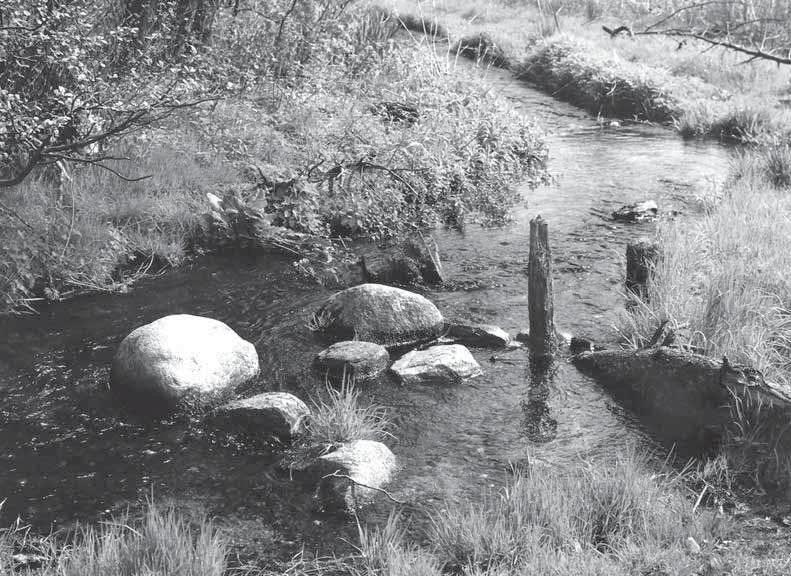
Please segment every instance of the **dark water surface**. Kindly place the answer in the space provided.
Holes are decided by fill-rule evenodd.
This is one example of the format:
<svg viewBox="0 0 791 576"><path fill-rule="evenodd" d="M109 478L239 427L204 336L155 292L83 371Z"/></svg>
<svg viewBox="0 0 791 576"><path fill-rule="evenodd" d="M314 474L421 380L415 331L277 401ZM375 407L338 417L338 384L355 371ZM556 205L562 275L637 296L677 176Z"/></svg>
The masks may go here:
<svg viewBox="0 0 791 576"><path fill-rule="evenodd" d="M353 528L313 513L309 492L274 469L272 455L227 447L197 427L183 423L142 426L120 413L108 397L106 386L112 354L123 337L136 327L168 314L189 313L219 318L258 347L263 373L249 391L286 389L308 398L317 385L304 369L322 347L305 327L311 313L331 292L301 279L287 260L268 255L241 261L207 257L192 267L139 283L131 294L87 297L44 308L38 317L0 319L0 500L7 499L0 513L0 524L8 524L19 515L42 531L78 520L91 521L138 504L148 496L214 515L247 554L268 549L273 556L288 557L302 546L327 552L343 547L340 537L353 538ZM622 257L627 241L653 233L653 225L614 225L605 215L624 204L645 199L656 199L662 211L694 212L696 195L719 184L727 170L728 150L713 144L682 141L666 130L638 125L603 127L588 116L496 71L489 71L490 83L547 130L554 184L524 192L526 205L516 208L514 223L494 230L469 226L465 233L441 230L437 236L449 278L461 289L444 289L428 294L448 318L498 324L513 334L528 324L526 281L529 219L540 213L549 223L555 267L556 323L564 331L611 343L613 317L621 308ZM651 442L626 412L597 385L561 361L549 383L531 383L525 351L497 352L505 361L489 362L492 351L476 350L486 375L459 387L406 389L387 382L365 393L386 406L398 427L393 449L404 468L391 490L395 497L422 505L479 498L484 488L501 484L510 466L529 462L560 467L584 457L616 452L635 442ZM380 519L389 509L385 501L370 516Z"/></svg>

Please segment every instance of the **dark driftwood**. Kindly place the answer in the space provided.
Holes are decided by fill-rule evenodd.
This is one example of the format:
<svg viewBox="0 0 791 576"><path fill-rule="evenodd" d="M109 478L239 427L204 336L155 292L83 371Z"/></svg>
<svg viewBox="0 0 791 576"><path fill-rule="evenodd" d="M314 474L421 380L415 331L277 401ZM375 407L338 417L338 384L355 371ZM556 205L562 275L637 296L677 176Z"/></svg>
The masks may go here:
<svg viewBox="0 0 791 576"><path fill-rule="evenodd" d="M668 347L657 347L637 351L611 350L581 353L573 357L574 364L582 371L596 377L615 393L623 397L640 412L650 417L666 439L682 442L703 442L705 435L716 434L731 422L730 406L734 398L748 396L791 413L791 390L765 380L759 371L750 368L731 364L725 359L721 362L708 357Z"/></svg>
<svg viewBox="0 0 791 576"><path fill-rule="evenodd" d="M528 273L529 277L528 293L529 327L531 351L535 356L547 356L552 354L556 346L556 339L553 313L553 291L551 261L551 254L548 239L548 224L538 215L536 218L530 221L530 243Z"/></svg>
<svg viewBox="0 0 791 576"><path fill-rule="evenodd" d="M655 267L659 256L659 249L655 244L642 240L635 243L631 243L627 245L626 254L626 288L631 292L639 297L644 301L648 301L648 290L647 285L651 270Z"/></svg>

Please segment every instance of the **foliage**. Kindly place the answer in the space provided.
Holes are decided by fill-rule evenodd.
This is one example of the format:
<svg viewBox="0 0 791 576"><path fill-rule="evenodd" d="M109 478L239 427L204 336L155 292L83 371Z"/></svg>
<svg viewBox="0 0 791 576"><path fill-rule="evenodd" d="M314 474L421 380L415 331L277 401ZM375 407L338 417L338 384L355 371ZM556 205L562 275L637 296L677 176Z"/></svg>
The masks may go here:
<svg viewBox="0 0 791 576"><path fill-rule="evenodd" d="M113 173L83 163L35 168L22 184L5 189L0 200L0 215L11 224L3 227L0 284L4 310L42 298L57 299L85 289L122 290L138 275L182 262L197 241L199 215L207 209L206 191L221 195L233 190L273 215L273 223L314 234L390 236L445 220L501 222L519 196L512 186L520 179L539 180L547 154L535 128L488 92L480 79L455 69L442 55L409 42L397 50L393 35L399 24L381 10L356 10L351 18L342 18L347 3L333 0L321 10L305 1L269 3L241 2L237 13L223 5L214 13L209 37L189 31L182 52L168 38L177 5L148 17L144 32L129 30L106 48L97 40L96 57L78 65L91 67L105 54L110 70L94 72L84 86L95 104L102 98L104 81L131 101L144 96L172 74L181 82L172 88L190 101L209 90L225 97L211 105L179 109L167 117L146 115L131 135L120 132L100 146L72 150L82 160L98 161ZM83 19L94 20L97 35L122 28L133 16L91 4ZM383 102L395 102L418 110L414 121L405 122L381 114ZM59 35L68 36L80 2L58 6L64 16ZM149 176L135 183L116 178L114 172ZM132 66L123 56L131 51L137 55ZM34 106L55 106L55 101L43 100ZM83 40L69 46L76 51ZM108 82L117 73L117 85Z"/></svg>
<svg viewBox="0 0 791 576"><path fill-rule="evenodd" d="M197 70L187 57L162 61L154 50L131 50L138 45L135 29L127 26L113 3L79 0L67 3L38 0L1 0L0 7L3 20L0 32L3 65L0 73L0 187L12 186L23 181L36 166L67 162L101 164L110 158L100 150L102 143L152 123L181 107L202 100L206 91ZM166 28L147 41L161 40L168 33Z"/></svg>

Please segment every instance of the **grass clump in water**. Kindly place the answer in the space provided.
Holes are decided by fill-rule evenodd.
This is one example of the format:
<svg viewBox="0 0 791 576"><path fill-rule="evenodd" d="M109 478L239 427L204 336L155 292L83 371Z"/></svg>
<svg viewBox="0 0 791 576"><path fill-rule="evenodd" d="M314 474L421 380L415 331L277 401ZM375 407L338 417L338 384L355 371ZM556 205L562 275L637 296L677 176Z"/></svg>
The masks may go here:
<svg viewBox="0 0 791 576"><path fill-rule="evenodd" d="M309 424L311 443L315 445L341 444L361 440L375 440L380 441L393 437L389 431L390 425L384 408L375 404L363 405L360 392L349 379L344 379L338 390L328 385L322 398L312 400L313 408Z"/></svg>

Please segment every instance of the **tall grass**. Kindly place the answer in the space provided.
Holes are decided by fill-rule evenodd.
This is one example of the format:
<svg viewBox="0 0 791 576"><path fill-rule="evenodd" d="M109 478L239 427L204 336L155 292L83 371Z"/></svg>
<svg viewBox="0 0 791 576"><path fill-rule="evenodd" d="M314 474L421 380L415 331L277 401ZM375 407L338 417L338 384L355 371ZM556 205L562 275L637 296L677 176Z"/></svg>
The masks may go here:
<svg viewBox="0 0 791 576"><path fill-rule="evenodd" d="M691 504L681 495L674 476L651 474L645 460L632 452L609 462L589 463L571 471L532 471L515 479L508 487L488 502L448 507L433 518L430 537L445 568L455 572L469 570L532 571L553 570L552 565L562 557L582 556L592 559L610 556L607 566L617 570L622 560L636 548L646 552L666 549L683 558L683 543L690 535L699 541L711 538L714 527L707 517L693 513Z"/></svg>
<svg viewBox="0 0 791 576"><path fill-rule="evenodd" d="M791 259L787 246L791 243L791 221L787 216L791 203L782 175L791 170L791 164L784 148L770 149L758 148L742 155L733 163L732 176L720 198L711 200L703 216L693 221L681 220L661 224L658 235L663 254L649 278L648 303L640 302L621 317L619 329L635 346L644 345L660 320L668 319L675 330L678 342L719 358L726 356L731 363L743 364L759 370L767 380L783 385L791 385L791 281L788 276ZM783 487L788 485L791 442L787 437L787 416L748 398L734 397L732 427L726 438L725 446L735 474L758 485Z"/></svg>
<svg viewBox="0 0 791 576"><path fill-rule="evenodd" d="M356 389L351 381L345 379L338 390L328 385L323 396L312 401L313 409L309 424L311 442L316 445L349 443L358 440L382 440L393 437L389 431L390 425L384 408L375 404L364 405L360 391Z"/></svg>
<svg viewBox="0 0 791 576"><path fill-rule="evenodd" d="M632 451L614 459L581 462L570 470L545 469L519 473L505 488L476 503L448 502L442 509L428 508L429 527L421 536L410 529L410 520L394 512L380 527L361 527L358 551L343 560L343 573L359 576L385 576L458 574L468 576L507 576L518 574L569 576L706 573L708 562L718 561L715 541L729 534L730 526L712 513L695 510L694 502L686 498L678 475L653 472L646 459ZM701 552L689 552L687 541L691 538L701 546ZM328 565L323 574L336 573L337 564Z"/></svg>
<svg viewBox="0 0 791 576"><path fill-rule="evenodd" d="M133 518L126 514L94 526L86 526L78 530L63 547L59 548L53 535L46 540L44 564L33 573L43 576L222 576L226 573L228 550L226 542L209 521L202 519L193 524L171 507L161 507L149 501L141 518ZM0 530L0 574L13 574L10 552L14 544L19 545L19 529Z"/></svg>

